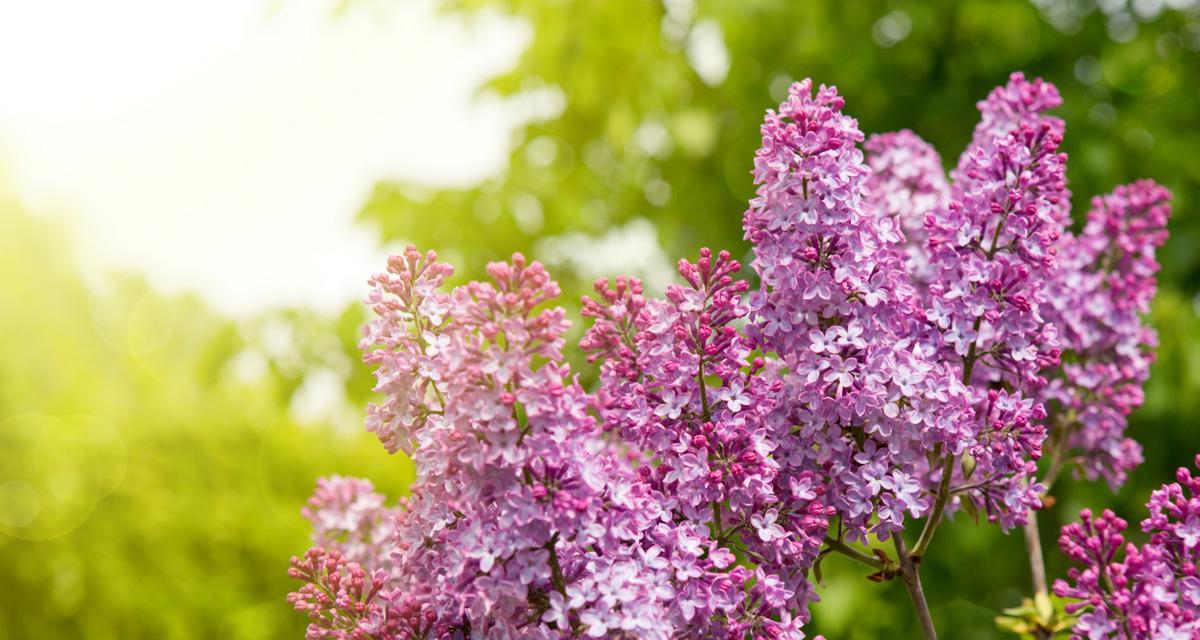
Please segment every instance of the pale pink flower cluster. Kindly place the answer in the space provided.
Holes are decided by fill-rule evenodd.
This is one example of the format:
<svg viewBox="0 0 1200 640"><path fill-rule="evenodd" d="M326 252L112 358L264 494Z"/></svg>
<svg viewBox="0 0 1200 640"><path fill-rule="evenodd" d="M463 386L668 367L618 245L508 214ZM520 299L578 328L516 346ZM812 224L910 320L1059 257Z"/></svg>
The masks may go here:
<svg viewBox="0 0 1200 640"><path fill-rule="evenodd" d="M347 561L357 563L369 572L391 566L387 559L393 544L397 521L407 512L405 508L385 506L386 497L377 492L369 480L336 476L319 479L314 493L301 513L312 524L314 546L329 549L338 549Z"/></svg>
<svg viewBox="0 0 1200 640"><path fill-rule="evenodd" d="M923 290L931 279L925 222L927 216L948 206L951 192L949 182L940 157L934 148L910 130L903 130L898 132L872 135L865 142L866 159L870 172L868 179L868 192L876 214L899 222L903 234L907 268L913 285Z"/></svg>

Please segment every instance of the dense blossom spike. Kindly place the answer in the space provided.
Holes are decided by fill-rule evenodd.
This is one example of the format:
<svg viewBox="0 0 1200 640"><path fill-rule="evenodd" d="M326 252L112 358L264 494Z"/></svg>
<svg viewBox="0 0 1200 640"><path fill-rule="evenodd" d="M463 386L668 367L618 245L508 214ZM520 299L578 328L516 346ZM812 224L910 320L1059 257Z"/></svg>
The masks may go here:
<svg viewBox="0 0 1200 640"><path fill-rule="evenodd" d="M437 262L434 252L423 254L410 245L403 254L390 257L387 271L371 278L372 291L368 300L378 318L367 325L366 336L359 347L367 350L363 360L377 367L375 392L383 394L386 399L382 405L369 404L366 428L378 436L389 452L413 453L415 434L425 423L429 416L440 410L438 405L445 392L438 358L451 337L439 332L449 320L451 299L439 289L453 271L449 265Z"/></svg>
<svg viewBox="0 0 1200 640"><path fill-rule="evenodd" d="M1067 580L1059 580L1053 588L1057 595L1075 600L1066 610L1081 614L1071 637L1101 640L1112 638L1152 638L1156 640L1190 640L1200 636L1200 479L1187 468L1179 468L1175 482L1164 485L1153 493L1147 505L1150 515L1141 524L1142 531L1150 535L1149 541L1143 545L1125 544L1126 522L1107 510L1097 517L1087 510L1081 512L1081 522L1063 527L1059 545L1069 558L1083 567L1070 569ZM1195 464L1200 467L1200 455Z"/></svg>
<svg viewBox="0 0 1200 640"><path fill-rule="evenodd" d="M715 255L704 249L697 263L681 261L678 268L687 285L668 285L665 300L642 300L640 283L619 280L614 288L598 283L599 300L585 300L584 314L597 319L582 342L585 349L606 355L602 369L601 392L605 398L604 424L639 450L656 452L657 467L640 467L672 520L690 522L709 532L723 555L739 554L754 560L757 567L747 599L737 598L730 610L706 597L688 602L697 617L713 620L704 637L741 637L740 633L760 634L789 618L795 625L807 619L806 606L813 597L807 576L825 537L830 511L822 502L824 487L814 472L786 472L788 429L774 418L783 382L752 355L751 343L732 324L749 312L742 298L749 284L734 277L741 267L725 252ZM620 348L612 348L617 336L628 337ZM793 631L776 637L799 637ZM708 580L724 580L719 572Z"/></svg>
<svg viewBox="0 0 1200 640"><path fill-rule="evenodd" d="M336 550L349 562L357 563L369 571L390 568L390 563L386 561L390 551L397 521L406 512L400 508L385 507L386 498L375 490L370 480L334 476L319 479L314 494L301 514L313 524L313 545L328 550Z"/></svg>
<svg viewBox="0 0 1200 640"><path fill-rule="evenodd" d="M859 540L869 533L884 537L903 528L907 517L940 517L938 501L970 499L982 503L989 513L1007 524L1034 503L1014 490L1014 477L1030 475L1039 438L1031 404L1005 395L994 402L966 387L961 358L940 348L940 334L926 321L909 276L895 220L875 214L867 200L869 170L855 144L863 138L852 119L839 113L843 102L831 89L823 88L813 97L809 83L798 83L778 113L769 113L763 128L763 146L757 155L755 178L761 187L744 219L748 238L754 245L762 288L753 298L753 333L764 348L778 353L788 368L785 397L793 401L780 419L795 426L797 465L820 470L830 479L830 498L849 537ZM968 475L952 462L959 455L973 456L977 467Z"/></svg>
<svg viewBox="0 0 1200 640"><path fill-rule="evenodd" d="M936 330L933 343L944 362L958 362L972 395L977 415L976 442L969 452L976 467L1004 469L982 491L985 507L1004 527L1026 522L1028 510L1038 508L1043 487L1036 479L1037 465L1046 435L1044 406L1039 402L1046 372L1059 364L1058 326L1047 320L1047 283L1058 275L1056 252L1068 218L1069 193L1065 183L1065 154L1059 153L1063 123L1041 112L1060 103L1056 89L1040 80L1030 81L1015 73L1007 86L998 89L979 105L983 118L954 175L950 204L929 216L927 224L931 271L925 316ZM999 397L1008 410L996 414L990 409L997 387L1008 390Z"/></svg>
<svg viewBox="0 0 1200 640"><path fill-rule="evenodd" d="M931 277L925 226L926 218L933 212L948 206L951 190L941 159L935 149L909 129L893 133L872 135L864 145L867 155L867 163L871 171L868 180L869 197L877 216L885 216L895 221L903 234L908 271L915 287L922 291Z"/></svg>
<svg viewBox="0 0 1200 640"><path fill-rule="evenodd" d="M1169 191L1148 180L1117 188L1113 193L1095 199L1082 235L1065 239L1059 258L1061 265L1058 277L1050 282L1051 319L1060 329L1062 346L1068 355L1059 374L1044 393L1045 401L1060 404L1064 416L1059 437L1064 443L1057 460L1071 460L1089 478L1104 477L1115 488L1124 482L1127 472L1142 461L1141 446L1124 434L1129 414L1143 402L1143 390L1157 343L1156 333L1141 320L1155 294L1158 265L1154 254L1167 238L1166 224L1170 214Z"/></svg>
<svg viewBox="0 0 1200 640"><path fill-rule="evenodd" d="M665 619L671 575L667 565L640 567L642 553L678 562L696 561L701 549L681 548L675 536L688 535L656 520L657 513L628 463L601 439L587 411L589 398L570 377L560 355L565 319L561 308L538 309L559 292L541 265L516 255L510 264L494 263L487 268L493 283L473 282L449 294L443 322L424 321L419 311L411 317L384 316L383 321L435 327L409 339L423 348L438 376L437 407L429 409L424 427L414 435L419 445L413 455L419 473L409 514L397 531L394 556L400 590L430 604L445 625L483 637L531 637L582 627L594 637L617 629L649 636L670 628ZM662 536L638 546L628 542L648 538L656 526ZM616 609L614 598L629 599L623 607Z"/></svg>
<svg viewBox="0 0 1200 640"><path fill-rule="evenodd" d="M996 141L990 155L981 146L966 164L966 182L949 206L929 220L929 241L934 272L927 318L943 331L943 348L963 358L975 358L977 379L984 381L1003 380L1023 388L1036 388L1044 384L1041 371L1058 363L1057 328L1042 317L1041 309L1046 303L1045 282L1056 273L1055 248L1065 229L1053 213L1067 197L1065 190L1065 155L1057 152L1062 138L1047 124L1024 124Z"/></svg>

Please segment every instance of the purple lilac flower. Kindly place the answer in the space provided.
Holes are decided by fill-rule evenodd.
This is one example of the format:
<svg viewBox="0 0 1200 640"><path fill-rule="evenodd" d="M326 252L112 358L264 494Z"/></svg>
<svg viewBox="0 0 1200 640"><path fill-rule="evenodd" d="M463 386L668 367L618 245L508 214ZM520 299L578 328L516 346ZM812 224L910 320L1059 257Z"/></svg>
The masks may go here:
<svg viewBox="0 0 1200 640"><path fill-rule="evenodd" d="M751 344L732 324L749 312L742 299L748 283L733 278L741 266L724 252L714 256L704 249L697 263L681 261L678 269L686 284L668 286L665 300L644 300L638 281L619 278L611 288L606 280L596 283L597 298L584 300L584 315L597 319L580 346L603 362L600 395L605 401L603 425L639 451L652 452L658 466L639 468L673 521L694 523L697 531L720 547L720 555L730 560L736 555L752 560L757 567L749 590L730 583L738 594L727 603L684 595L685 618L704 630L702 637L734 637L772 633L771 637L799 637L786 629L807 619L807 603L814 598L807 574L822 544L830 514L820 499L825 490L813 472L782 475L778 452L786 431L780 432L772 416L783 385L760 358L751 358ZM726 581L717 573L705 581Z"/></svg>
<svg viewBox="0 0 1200 640"><path fill-rule="evenodd" d="M1076 463L1088 478L1104 477L1115 488L1123 483L1127 472L1142 461L1140 445L1124 435L1129 413L1144 402L1143 389L1157 344L1157 333L1142 320L1155 293L1158 265L1154 252L1166 240L1170 192L1148 180L1117 188L1113 193L1095 199L1082 235L1065 238L1059 256L1060 276L1051 282L1049 319L1060 328L1060 340L1069 357L1044 393L1045 401L1057 403L1064 416L1058 436L1064 450L1055 453Z"/></svg>
<svg viewBox="0 0 1200 640"><path fill-rule="evenodd" d="M1151 538L1143 545L1125 544L1123 533L1127 523L1106 509L1097 519L1089 510L1082 511L1080 523L1067 525L1062 530L1060 545L1065 553L1083 568L1071 568L1067 580L1058 580L1054 586L1055 594L1076 600L1067 606L1068 612L1080 614L1072 638L1102 639L1135 637L1156 639L1194 638L1200 635L1200 478L1184 467L1176 472L1176 482L1164 485L1153 493L1147 505L1150 515L1140 525Z"/></svg>
<svg viewBox="0 0 1200 640"><path fill-rule="evenodd" d="M903 242L907 260L906 266L914 285L922 291L931 277L925 225L926 218L934 212L949 205L950 186L940 157L934 148L909 129L893 133L872 135L866 142L867 162L871 172L868 179L869 198L877 216L881 216L881 236L889 243Z"/></svg>
<svg viewBox="0 0 1200 640"><path fill-rule="evenodd" d="M653 472L638 450L650 442L640 436L624 444L605 437L590 410L598 403L571 379L562 358L563 311L543 306L559 292L542 267L515 255L511 264L490 264L491 283L472 282L447 294L439 290L450 268L410 248L376 279L372 301L378 317L362 343L388 401L371 410L368 424L390 448L410 451L419 472L410 501L389 519L395 530L390 546L378 545L365 529L389 513L366 482L341 479L323 481L307 513L317 524L320 547L294 563L293 576L307 583L291 600L311 616L310 637L383 638L570 638L581 637L698 638L758 635L799 640L811 592L806 573L820 547L828 521L819 484L807 476L777 478L760 425L772 386L744 361L748 351L728 323L741 314L726 255L681 269L690 286L672 288L670 308L641 309L644 338L664 372L675 371L678 384L657 385L644 402L668 399L671 410L643 415L657 424L708 434L703 443L688 434ZM727 382L711 390L711 420L699 420L695 392L704 379L697 369L690 387L684 377L688 366L704 367ZM710 485L700 458L710 450L729 477ZM770 512L772 536L756 536L749 518ZM737 554L758 558L758 573L736 562ZM366 577L368 566L387 566Z"/></svg>
<svg viewBox="0 0 1200 640"><path fill-rule="evenodd" d="M1009 335L1037 319L1022 303L1020 257L1029 253L1022 246L993 259L982 250L943 235L952 215L958 230L995 226L987 197L1000 187L985 179L1000 167L972 167L968 176L980 184L962 191L959 200L927 212L930 295L936 299L926 311L905 265L910 260L890 215L881 215L869 196L870 172L857 145L862 139L854 120L841 113L843 102L833 89L822 87L814 97L810 81L796 84L779 112L768 113L754 171L759 190L745 217L746 238L753 243L762 286L751 298L751 334L763 349L778 353L786 367L784 403L777 418L798 436L787 443L791 468L819 470L829 483L829 497L849 538L860 541L869 533L885 538L905 527L906 517L932 516L937 492L982 504L992 518L1007 526L1021 521L1026 510L1037 505L1036 488L1025 487L1040 452L1042 410L1016 393L987 394L986 377L976 380L965 361L979 359L1014 360L1003 348L1011 345L1032 379L1044 358L1025 354L1026 334ZM1004 159L1035 142L1014 134L997 144ZM882 478L896 475L912 479L923 490L917 496ZM1051 150L1040 150L1048 167L1062 162ZM1035 178L1057 184L1053 168ZM1013 189L1023 202L1042 196ZM953 270L960 263L974 266L967 274ZM1023 176L1019 186L1029 190L1032 177ZM1011 230L998 234L1007 242L1017 235ZM929 319L943 314L942 324ZM969 457L971 464L953 464Z"/></svg>
<svg viewBox="0 0 1200 640"><path fill-rule="evenodd" d="M984 484L979 493L990 517L1006 527L1025 522L1029 509L1038 508L1043 487L1035 479L1045 434L1045 408L1035 400L1046 383L1044 372L1059 363L1058 328L1046 319L1043 309L1049 307L1045 283L1057 276L1056 250L1068 218L1069 193L1065 185L1065 155L1058 152L1063 123L1041 112L1062 102L1053 86L1038 80L1029 83L1021 74L1013 74L1008 84L993 91L979 106L983 118L954 172L950 204L926 218L932 273L925 317L935 329L933 343L943 361L957 364L972 393L977 419L974 442L968 451L974 472ZM996 388L1006 389L995 398Z"/></svg>
<svg viewBox="0 0 1200 640"><path fill-rule="evenodd" d="M767 112L752 176L759 189L744 216L745 237L754 245L757 291L737 276L742 266L724 252L678 263L682 281L651 300L634 279L600 280L582 313L593 320L579 346L601 370L595 393L584 391L563 359L565 313L548 305L560 292L541 265L518 256L488 266L490 280L444 290L452 268L410 246L371 281L372 320L361 343L383 401L369 406L366 424L390 452L404 451L417 467L413 497L391 508L367 481L335 477L322 480L303 514L314 523L314 549L292 562L291 575L305 584L288 599L310 617L309 638L416 640L460 638L804 638L815 562L835 549L877 568L876 580L902 573L907 587L943 513L983 511L1003 528L1025 523L1046 489L1035 474L1053 410L1050 475L1068 461L1117 485L1141 454L1124 432L1128 412L1140 404L1155 337L1140 321L1154 293L1155 250L1164 241L1168 193L1150 182L1137 183L1096 201L1083 234L1070 235L1061 121L1044 113L1062 102L1053 85L1016 74L979 104L982 118L948 183L935 150L909 131L875 136L867 144L834 88L797 82L778 111ZM1063 549L1087 568L1056 586L1061 595L1083 599L1077 635L1100 638L1125 632L1171 639L1198 633L1200 514L1196 480L1182 470L1178 482L1154 494L1145 528L1152 541L1115 562L1123 522L1108 514L1064 530ZM898 557L865 555L844 542L895 537ZM911 554L901 540L916 518L926 521Z"/></svg>

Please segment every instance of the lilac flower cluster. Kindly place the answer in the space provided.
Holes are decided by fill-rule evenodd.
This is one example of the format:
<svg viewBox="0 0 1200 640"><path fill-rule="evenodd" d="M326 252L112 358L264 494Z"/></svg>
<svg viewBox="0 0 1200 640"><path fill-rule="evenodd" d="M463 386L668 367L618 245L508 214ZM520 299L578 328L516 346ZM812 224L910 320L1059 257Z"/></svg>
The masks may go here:
<svg viewBox="0 0 1200 640"><path fill-rule="evenodd" d="M937 522L945 509L980 508L1005 527L1025 522L1027 512L1040 504L1036 464L1045 435L1045 411L1035 395L1046 383L1043 371L1058 364L1056 328L1039 313L1045 301L1044 282L1055 269L1054 254L1066 220L1065 157L1057 152L1062 124L1039 113L1058 102L1052 86L1015 76L980 105L983 119L949 186L932 149L909 131L874 137L866 148L873 154L866 163L856 145L864 138L834 90L823 87L813 96L811 83L797 83L778 113L768 113L754 172L759 191L745 217L746 237L754 244L762 288L753 298L753 335L764 349L777 352L790 370L784 381L794 402L787 420L801 427L810 464L831 477L830 499L852 540L902 530L905 512Z"/></svg>
<svg viewBox="0 0 1200 640"><path fill-rule="evenodd" d="M904 247L907 258L907 269L913 285L922 291L931 278L925 221L929 215L949 205L951 190L941 158L933 147L910 130L872 135L864 145L870 170L867 187L870 200L876 215L899 222L905 241Z"/></svg>
<svg viewBox="0 0 1200 640"><path fill-rule="evenodd" d="M1020 74L1013 74L1008 84L995 90L979 106L982 118L953 175L951 202L926 218L932 275L925 302L925 317L936 329L935 345L942 360L961 363L962 379L969 386L976 415L974 426L976 441L969 455L985 467L984 503L1005 526L1025 522L1027 510L1039 507L1042 488L1035 478L1045 434L1043 406L1035 401L1046 380L1042 371L1059 364L1058 329L1041 314L1046 302L1045 282L1055 273L1056 246L1068 219L1069 194L1065 186L1065 155L1058 152L1063 124L1041 112L1061 103L1056 88L1039 80L1030 83Z"/></svg>
<svg viewBox="0 0 1200 640"><path fill-rule="evenodd" d="M520 257L488 266L489 281L445 289L452 268L410 246L373 279L369 301L375 313L362 344L383 401L368 408L367 427L390 452L404 451L417 466L411 499L389 508L367 481L324 479L304 514L314 523L316 549L293 561L292 575L306 583L290 600L310 617L309 637L402 639L733 638L799 640L815 597L812 578L826 554L838 552L872 568L874 580L902 579L912 598L927 639L935 635L917 571L941 521L959 511L1009 527L1029 524L1053 478L1068 463L1117 483L1141 455L1123 433L1128 413L1140 404L1155 335L1141 322L1154 292L1154 251L1164 241L1168 193L1145 181L1098 199L1083 233L1071 235L1061 121L1044 113L1062 102L1054 86L1016 74L979 104L982 119L949 180L934 149L910 131L874 136L867 143L834 88L798 82L778 110L767 112L752 174L758 190L743 217L758 287L752 288L729 253L703 250L696 262L679 261L680 283L649 299L635 278L600 279L582 311L591 322L578 346L601 371L597 389L585 391L564 360L565 313L550 305L560 291L540 264ZM1111 562L1081 536L1109 544L1116 522L1086 520L1072 556ZM1177 532L1199 517L1172 512L1155 530ZM858 546L890 539L896 554ZM1044 446L1050 454L1049 470L1038 475ZM1080 578L1072 595L1091 588Z"/></svg>
<svg viewBox="0 0 1200 640"><path fill-rule="evenodd" d="M775 388L745 362L749 350L728 323L743 313L730 274L738 268L724 255L680 266L691 287L673 287L668 302L644 306L634 283L592 308L599 320L584 344L602 345L641 323L630 344L647 352L641 363L659 383L625 390L645 421L620 424L617 413L605 411L602 426L588 410L599 403L571 379L562 358L563 311L542 306L559 292L540 264L515 256L510 264L490 264L491 283L473 282L445 294L440 289L450 269L410 248L377 277L371 298L377 315L363 344L389 402L372 408L368 425L388 447L410 451L419 473L410 501L392 517L393 543L365 560L356 552L377 538L343 533L357 525L376 524L384 512L368 484L336 479L323 482L307 512L318 526L317 543L333 547L294 561L293 575L309 583L292 600L313 617L312 637L481 638L643 637L647 638L771 637L799 640L811 594L806 572L820 549L828 522L817 477L782 477L775 470L765 423ZM640 451L660 446L672 449L652 462ZM724 380L709 392L706 375ZM604 369L618 370L626 352ZM702 471L696 454L712 460ZM627 439L604 437L609 428ZM364 566L388 566L369 574Z"/></svg>
<svg viewBox="0 0 1200 640"><path fill-rule="evenodd" d="M306 637L311 639L354 640L370 637L368 629L384 614L381 606L375 601L380 594L386 580L386 571L380 570L369 576L360 564L347 561L342 553L336 550L328 551L318 547L311 549L301 558L292 557L289 576L306 583L299 591L289 594L288 600L296 610L307 614L310 622Z"/></svg>
<svg viewBox="0 0 1200 640"><path fill-rule="evenodd" d="M794 427L786 458L793 473L811 469L829 478L829 498L849 539L865 541L867 533L884 538L904 528L906 517L926 517L935 504L925 489L943 470L930 468L928 458L943 451L959 452L967 445L962 427L969 419L966 390L951 369L928 357L930 350L923 344L916 295L906 274L899 222L887 214L876 215L867 203L869 170L857 145L863 138L854 120L841 113L842 101L833 88L821 87L814 97L810 81L795 84L779 112L769 112L762 129L763 144L756 156L754 177L760 187L744 218L746 238L755 245L754 265L762 285L751 297L751 335L762 349L778 353L786 370L777 421Z"/></svg>
<svg viewBox="0 0 1200 640"><path fill-rule="evenodd" d="M728 611L703 607L705 598L688 605L705 615L750 620L758 618L802 621L811 594L807 573L823 543L831 511L820 501L825 491L818 476L809 471L792 472L786 460L795 453L784 449L794 444L787 425L776 420L776 402L783 384L761 357L752 359L749 340L731 325L749 312L741 297L749 285L732 277L741 267L725 251L716 256L704 249L697 264L681 261L678 268L687 285L668 285L665 300L644 300L639 281L620 279L610 288L606 280L597 283L598 299L586 299L583 314L597 319L580 345L602 363L603 424L638 450L655 452L656 467L644 464L639 469L673 521L694 523L700 530L707 529L723 554L733 552L757 564L749 600ZM737 628L726 622L715 637L735 637Z"/></svg>
<svg viewBox="0 0 1200 640"><path fill-rule="evenodd" d="M490 264L491 283L472 282L447 294L437 290L450 269L410 248L405 261L395 261L376 281L376 320L364 346L380 345L367 359L381 358L380 383L389 385L395 376L388 359L397 353L415 354L403 376L427 380L427 390L419 395L405 391L408 414L422 417L403 438L419 443L412 455L419 471L409 512L397 530L393 555L400 590L416 598L440 621L434 632L492 638L551 637L580 630L596 638L618 630L644 636L670 628L662 618L669 607L672 560L686 572L704 552L695 536L664 523L661 544L636 544L659 524L657 512L625 460L597 435L597 426L588 413L588 397L570 377L561 355L564 314L561 308L538 309L559 292L540 264L515 256L511 264ZM431 273L425 291L411 285ZM385 441L397 440L383 431Z"/></svg>
<svg viewBox="0 0 1200 640"><path fill-rule="evenodd" d="M929 291L927 316L943 333L943 348L976 366L967 382L980 389L988 382L1001 381L1022 389L1042 383L1041 370L1058 362L1056 328L1041 317L1040 308L1045 302L1044 282L1055 270L1055 245L1065 229L1069 196L1065 186L1065 155L1057 152L1061 139L1062 121L1041 116L1040 110L1061 103L1052 85L1028 82L1017 73L1005 87L998 88L979 106L984 118L975 131L975 140L964 153L955 172L951 203L926 220L935 275Z"/></svg>
<svg viewBox="0 0 1200 640"><path fill-rule="evenodd" d="M1048 315L1059 328L1061 344L1067 354L1060 372L1043 394L1047 404L1056 403L1064 417L1058 438L1062 443L1057 452L1062 460L1073 461L1089 478L1104 477L1114 488L1123 483L1127 472L1142 461L1141 447L1125 435L1129 413L1143 403L1143 389L1158 340L1154 331L1141 320L1155 295L1158 266L1154 253L1167 237L1166 225L1170 212L1168 190L1146 180L1117 188L1112 194L1094 199L1086 227L1078 237L1067 238L1060 252L1058 277L1050 282L1052 309Z"/></svg>
<svg viewBox="0 0 1200 640"><path fill-rule="evenodd" d="M1060 545L1067 556L1084 567L1070 569L1067 580L1058 580L1053 589L1060 596L1077 600L1067 606L1068 612L1081 614L1072 631L1074 638L1104 639L1111 638L1147 638L1155 640L1189 640L1200 635L1200 476L1194 476L1188 468L1179 468L1175 481L1153 492L1147 506L1150 516L1141 522L1142 531L1150 535L1149 541L1143 545L1125 544L1123 533L1127 523L1107 509L1097 518L1088 510L1082 511L1080 523L1067 525L1062 530Z"/></svg>
<svg viewBox="0 0 1200 640"><path fill-rule="evenodd" d="M369 572L379 569L387 569L389 564L386 560L394 536L397 519L403 516L404 509L385 507L386 498L376 491L370 480L333 476L318 480L316 490L301 514L313 524L313 545L328 550L337 550L346 561L356 563Z"/></svg>

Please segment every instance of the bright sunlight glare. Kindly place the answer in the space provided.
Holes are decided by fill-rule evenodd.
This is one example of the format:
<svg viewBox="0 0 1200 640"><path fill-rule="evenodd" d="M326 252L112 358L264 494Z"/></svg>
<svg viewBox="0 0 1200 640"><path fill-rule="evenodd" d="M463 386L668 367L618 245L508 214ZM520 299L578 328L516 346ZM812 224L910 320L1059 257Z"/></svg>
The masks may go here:
<svg viewBox="0 0 1200 640"><path fill-rule="evenodd" d="M189 3L148 0L0 2L0 182L35 209L65 215L71 220L88 268L137 270L168 291L197 290L225 312L245 314L280 305L304 305L332 311L365 291L364 276L381 266L383 252L370 231L354 227L353 218L376 179L403 178L438 184L470 182L500 169L506 156L508 135L519 114L498 100L473 99L480 80L512 64L529 34L521 24L490 16L466 21L437 15L428 0L404 0L382 8L369 2L336 15L332 0L285 2L226 0Z"/></svg>

